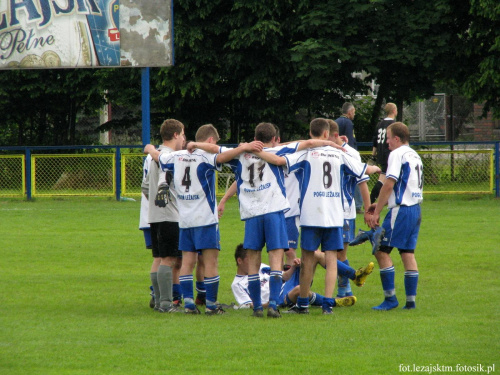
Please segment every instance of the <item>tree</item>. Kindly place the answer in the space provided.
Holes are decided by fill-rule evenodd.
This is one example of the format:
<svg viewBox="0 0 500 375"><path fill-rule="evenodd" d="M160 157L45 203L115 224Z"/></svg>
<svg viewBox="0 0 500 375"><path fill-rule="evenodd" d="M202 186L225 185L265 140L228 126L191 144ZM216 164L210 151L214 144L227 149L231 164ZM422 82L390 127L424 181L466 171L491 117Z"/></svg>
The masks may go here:
<svg viewBox="0 0 500 375"><path fill-rule="evenodd" d="M466 28L462 28L459 32L456 52L453 57L460 62L446 76L459 85L462 91L472 102L484 103L483 112L483 117L491 110L494 118L500 118L500 4L495 0L471 0L468 18L469 23Z"/></svg>

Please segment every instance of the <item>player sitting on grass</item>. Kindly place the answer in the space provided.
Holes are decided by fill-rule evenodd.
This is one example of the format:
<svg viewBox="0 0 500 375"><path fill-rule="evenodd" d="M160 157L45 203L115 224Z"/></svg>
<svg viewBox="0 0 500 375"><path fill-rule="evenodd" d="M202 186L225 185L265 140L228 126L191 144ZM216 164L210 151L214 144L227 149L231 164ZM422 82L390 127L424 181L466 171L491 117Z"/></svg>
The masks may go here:
<svg viewBox="0 0 500 375"><path fill-rule="evenodd" d="M234 279L231 287L237 303L240 309L253 307L248 288L248 272L249 260L247 256L247 250L243 248L243 244L239 244L236 248L235 253L235 259L237 267L237 273ZM293 306L296 302L299 295L299 289L300 259L296 258L289 269L283 272L283 283L278 301L278 306ZM269 299L269 289L270 267L262 263L260 269L259 274L261 286L261 299L264 307L267 307ZM366 267L355 272L352 268L353 278L357 286L362 286L366 279L373 269L373 262ZM347 297L334 299L334 306L340 307L351 306L356 302L356 297L351 296ZM322 306L324 296L310 291L309 294L309 301L312 306ZM319 251L315 251L316 262L325 267L325 254Z"/></svg>
<svg viewBox="0 0 500 375"><path fill-rule="evenodd" d="M235 157L243 152L249 152L261 150L263 145L259 142L254 142L250 144L242 144L237 148L228 150L219 154L212 154L201 150L197 150L191 153L186 150L170 153L164 157L155 150L153 146L147 145L144 151L151 154L154 160L158 160L163 171L173 171L173 186L167 185L164 181L160 181L159 191L165 195L172 186L178 203L179 213L179 248L183 253L182 265L180 272L180 281L185 303L185 313L192 314L200 314L195 304L193 289L193 272L198 256L198 252L202 252L204 263L204 280L206 291L206 315L216 315L223 314L224 310L216 304L219 284L218 263L218 256L220 249L220 239L215 191L215 169L221 170L221 164ZM196 140L206 142L215 145L219 138L217 131L210 123L199 128L196 134Z"/></svg>

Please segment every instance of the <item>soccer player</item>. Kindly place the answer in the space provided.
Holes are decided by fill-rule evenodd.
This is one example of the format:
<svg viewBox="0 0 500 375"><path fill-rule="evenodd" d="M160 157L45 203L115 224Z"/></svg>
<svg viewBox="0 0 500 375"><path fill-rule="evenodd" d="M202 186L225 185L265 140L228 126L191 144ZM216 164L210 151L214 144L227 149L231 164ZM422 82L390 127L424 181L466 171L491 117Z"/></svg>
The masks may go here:
<svg viewBox="0 0 500 375"><path fill-rule="evenodd" d="M391 151L390 150L387 143L386 138L387 129L390 124L394 123L398 113L397 106L393 103L387 103L384 108L386 116L377 126L373 138L373 143L372 158L374 158L380 166L382 171L376 184L372 190L370 196L371 203L375 202L379 195L380 189L385 181L389 155Z"/></svg>
<svg viewBox="0 0 500 375"><path fill-rule="evenodd" d="M247 250L243 248L243 244L239 244L236 248L235 253L235 259L237 267L237 272L231 286L233 294L240 309L253 307L248 288L248 270L249 260L247 256ZM299 289L300 259L296 258L289 269L283 272L283 281L278 302L278 306L290 306L295 304L299 293ZM261 300L264 307L267 307L269 299L269 291L270 267L262 262L261 264L259 274L261 286ZM351 297L336 298L334 305L338 307L351 306L356 302L356 297L350 296ZM309 294L309 300L311 305L322 306L323 296L310 291ZM315 255L318 263L324 267L324 254L316 250ZM365 279L369 275L364 273L362 283Z"/></svg>
<svg viewBox="0 0 500 375"><path fill-rule="evenodd" d="M282 282L282 266L284 251L288 246L288 240L284 214L290 207L285 190L283 169L267 163L259 157L250 153L245 153L227 163L232 169L236 177L241 220L245 221L245 229L244 248L248 250L249 264L249 290L253 305L253 317L263 317L263 310L259 274L262 249L266 244L271 268L270 279L270 297L267 316L273 318L281 317L277 304ZM268 153L283 155L317 145L334 145L329 140L310 140L272 148L276 141L276 127L270 123L259 123L255 130L255 140L262 142ZM193 144L189 143L188 149L194 147L202 148L207 151L214 150L213 145L200 143Z"/></svg>
<svg viewBox="0 0 500 375"><path fill-rule="evenodd" d="M162 172L156 162L150 162L150 169L142 186L148 190L148 219L151 229L152 251L154 260L151 269L150 276L155 297L155 310L161 312L180 312L179 308L173 304L173 284L178 275L176 265L181 254L178 248L178 241L179 229L178 224L179 216L175 197L171 197L169 204L164 207L156 206L156 197L158 190L158 181L165 181L166 177L165 172ZM175 119L166 119L161 126L160 131L162 143L156 152L161 153L169 153L182 149L185 141L183 124Z"/></svg>
<svg viewBox="0 0 500 375"><path fill-rule="evenodd" d="M148 154L148 156L144 158L143 165L143 177L141 189L142 191L141 198L140 213L139 224L139 228L143 233L146 249L152 249L152 245L150 224L148 222L148 203L149 193L148 189L145 185L147 176L149 171L152 158ZM150 286L151 292L150 307L153 308L155 307L155 295L153 285ZM159 263L156 265L152 265L152 269L157 269L159 265L160 258L153 258L153 263L155 262Z"/></svg>
<svg viewBox="0 0 500 375"><path fill-rule="evenodd" d="M349 246L349 242L354 239L356 214L356 204L354 195L356 186L359 186L360 194L363 200L364 207L369 207L370 203L369 196L369 192L367 184L369 178L366 174L361 178L357 178L351 175L345 175L343 181L343 189L344 203L343 201L344 213L343 242L344 244L343 250L337 252L337 257L339 261L348 266L349 262L347 258L347 251ZM361 158L359 152L347 144L339 135L339 130L338 125L335 121L328 119L330 130L329 139L344 148L347 154L361 163ZM351 296L352 293L348 277L342 276L338 271L338 290L337 297ZM366 223L369 217L366 211L364 218ZM373 263L371 267L373 268Z"/></svg>
<svg viewBox="0 0 500 375"><path fill-rule="evenodd" d="M226 312L216 304L219 284L218 263L218 256L220 249L220 238L216 208L215 185L215 169L221 169L221 164L235 157L244 151L248 152L261 150L262 146L259 141L248 144L242 144L237 148L228 150L219 154L212 154L201 150L197 150L191 153L186 150L168 154L159 154L152 145L147 145L144 151L150 153L154 160L158 160L163 171L171 171L173 175L173 194L177 200L180 217L179 225L180 229L179 248L183 253L183 259L180 274L180 282L184 298L185 314L200 314L195 304L193 289L193 272L199 252L203 254L206 295L206 315L218 315ZM200 126L196 134L196 141L215 145L219 138L218 132L212 124ZM163 189L168 190L168 186L160 185L159 190Z"/></svg>
<svg viewBox="0 0 500 375"><path fill-rule="evenodd" d="M372 157L380 166L382 171L379 175L378 181L373 188L370 194L370 200L372 204L377 200L381 188L386 178L387 165L390 152L386 139L387 128L390 124L394 123L398 112L397 107L394 103L387 103L384 109L386 116L377 126L373 139L373 146ZM377 231L372 229L365 231L360 229L357 235L350 244L352 247L363 243L369 240L372 244L372 253L374 254L378 249L380 245L380 242L384 235L383 228L380 227Z"/></svg>
<svg viewBox="0 0 500 375"><path fill-rule="evenodd" d="M406 293L406 302L405 309L414 309L419 273L414 253L421 223L421 210L420 205L423 199L423 166L420 156L409 145L410 134L407 126L400 122L395 122L387 127L387 142L391 151L388 161L386 180L383 185L377 203L370 206L372 213L371 222L371 228L379 227L380 214L383 208L387 203L389 210L382 224L385 230L385 236L381 243L380 249L375 254L380 270L380 275L384 292L385 300L378 306L372 308L376 310L390 310L398 307L398 302L395 292L395 270L390 254L394 247L398 248L405 270L404 280Z"/></svg>
<svg viewBox="0 0 500 375"><path fill-rule="evenodd" d="M325 296L323 303L323 313L328 314L332 313L331 309L334 303L333 296L333 291L337 277L337 251L343 249L342 233L343 217L342 179L345 172L359 178L365 173L369 174L381 171L378 167L362 164L339 150L331 147L317 147L283 156L275 155L264 151L258 154L263 159L272 164L284 166L288 172L297 174L301 190L300 213L302 260L301 258L300 294L296 306L289 312L308 313L309 300L308 295L313 277L315 261L314 252L320 245L325 254L326 265ZM313 140L328 140L329 134L329 124L327 120L319 118L311 121L310 126L310 135Z"/></svg>

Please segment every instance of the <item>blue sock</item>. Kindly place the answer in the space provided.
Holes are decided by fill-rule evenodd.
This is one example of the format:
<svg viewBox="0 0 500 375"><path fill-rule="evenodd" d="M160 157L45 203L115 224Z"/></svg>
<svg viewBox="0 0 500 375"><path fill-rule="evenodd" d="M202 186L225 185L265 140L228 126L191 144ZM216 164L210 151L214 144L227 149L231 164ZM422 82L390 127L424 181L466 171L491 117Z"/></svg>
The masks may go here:
<svg viewBox="0 0 500 375"><path fill-rule="evenodd" d="M331 311L332 307L335 306L335 302L333 298L326 298L326 296L323 300L322 308L327 311Z"/></svg>
<svg viewBox="0 0 500 375"><path fill-rule="evenodd" d="M380 276L384 293L385 298L389 298L393 296L395 296L395 270L393 265L389 267L382 269L380 269Z"/></svg>
<svg viewBox="0 0 500 375"><path fill-rule="evenodd" d="M204 281L206 289L206 307L212 310L216 308L216 304L219 284L219 282L220 278L218 274L217 276L209 278L205 278L205 281Z"/></svg>
<svg viewBox="0 0 500 375"><path fill-rule="evenodd" d="M279 299L279 295L283 284L282 279L282 271L272 270L270 273L270 290L269 303L269 307L275 309L277 308L277 302Z"/></svg>
<svg viewBox="0 0 500 375"><path fill-rule="evenodd" d="M355 279L355 270L349 266L349 262L347 259L344 261L337 261L338 277L338 290L337 297L341 298L347 296L352 296L352 292L350 286L349 279Z"/></svg>
<svg viewBox="0 0 500 375"><path fill-rule="evenodd" d="M310 305L315 306L322 306L325 297L324 296L317 293L312 293L312 295L309 299L309 301Z"/></svg>
<svg viewBox="0 0 500 375"><path fill-rule="evenodd" d="M196 288L197 294L201 297L206 296L206 290L204 281L196 281Z"/></svg>
<svg viewBox="0 0 500 375"><path fill-rule="evenodd" d="M404 281L406 293L406 299L407 303L411 302L415 303L415 298L416 298L419 273L418 271L406 271L405 274Z"/></svg>
<svg viewBox="0 0 500 375"><path fill-rule="evenodd" d="M184 300L185 308L191 309L195 309L195 306L193 294L193 275L183 275L185 276L180 276L180 282L182 293L184 297Z"/></svg>
<svg viewBox="0 0 500 375"><path fill-rule="evenodd" d="M173 299L174 301L178 301L182 300L181 284L173 284Z"/></svg>
<svg viewBox="0 0 500 375"><path fill-rule="evenodd" d="M296 303L299 308L308 308L309 306L309 298L307 297L303 298L299 297L297 299L297 303Z"/></svg>
<svg viewBox="0 0 500 375"><path fill-rule="evenodd" d="M261 299L261 287L259 274L248 275L248 286L249 294L253 304L254 308L254 310L261 310L263 309Z"/></svg>

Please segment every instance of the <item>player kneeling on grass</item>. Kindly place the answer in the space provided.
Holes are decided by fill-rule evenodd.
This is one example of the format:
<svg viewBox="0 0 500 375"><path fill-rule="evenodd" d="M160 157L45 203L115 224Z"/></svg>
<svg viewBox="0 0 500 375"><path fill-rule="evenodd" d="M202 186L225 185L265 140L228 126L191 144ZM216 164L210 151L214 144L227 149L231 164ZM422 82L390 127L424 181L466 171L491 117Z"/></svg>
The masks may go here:
<svg viewBox="0 0 500 375"><path fill-rule="evenodd" d="M223 314L224 310L216 304L219 284L218 263L218 256L220 249L220 237L218 223L217 204L215 194L215 170L221 170L221 164L244 152L260 151L263 145L259 142L254 142L250 144L243 144L236 148L217 154L213 154L199 149L192 152L185 150L174 152L164 156L159 154L150 144L145 147L145 152L150 153L155 160L159 161L161 170L173 172L173 186L169 186L165 181L160 181L159 192L166 191L173 187L178 204L179 212L179 248L183 253L182 265L180 272L180 282L185 304L185 314L200 314L195 304L193 289L193 271L200 251L203 255L206 296L206 315L216 315ZM210 123L199 128L196 134L196 140L206 142L215 145L219 138L218 132Z"/></svg>

